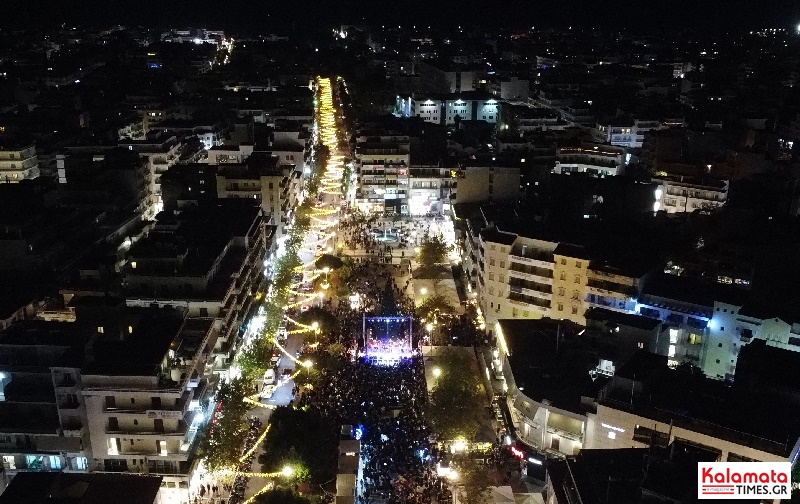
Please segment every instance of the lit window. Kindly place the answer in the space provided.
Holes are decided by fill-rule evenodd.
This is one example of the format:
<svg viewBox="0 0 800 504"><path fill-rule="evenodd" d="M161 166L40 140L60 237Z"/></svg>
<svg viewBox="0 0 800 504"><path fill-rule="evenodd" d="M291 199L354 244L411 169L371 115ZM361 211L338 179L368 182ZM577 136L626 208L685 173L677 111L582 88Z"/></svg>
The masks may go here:
<svg viewBox="0 0 800 504"><path fill-rule="evenodd" d="M675 357L676 351L676 345L670 345L668 351L668 357Z"/></svg>
<svg viewBox="0 0 800 504"><path fill-rule="evenodd" d="M616 432L610 431L608 431L608 438L613 440L616 439Z"/></svg>
<svg viewBox="0 0 800 504"><path fill-rule="evenodd" d="M118 444L118 439L116 438L108 438L107 441L107 451L108 455L110 455L114 456L119 455Z"/></svg>
<svg viewBox="0 0 800 504"><path fill-rule="evenodd" d="M87 470L88 468L88 461L86 457L76 457L75 460L76 469L79 470Z"/></svg>
<svg viewBox="0 0 800 504"><path fill-rule="evenodd" d="M49 459L50 469L60 469L61 467L61 460L60 456L49 456Z"/></svg>
<svg viewBox="0 0 800 504"><path fill-rule="evenodd" d="M131 263L131 267L132 269L136 269L137 265L138 264L134 261L132 262Z"/></svg>
<svg viewBox="0 0 800 504"><path fill-rule="evenodd" d="M131 335L133 331L133 327L129 325L128 328L129 335L130 333Z"/></svg>
<svg viewBox="0 0 800 504"><path fill-rule="evenodd" d="M104 327L102 326L98 326L97 331L98 333L103 334L104 332Z"/></svg>
<svg viewBox="0 0 800 504"><path fill-rule="evenodd" d="M670 333L670 343L674 345L675 344L677 344L678 338L678 329L671 328L669 331Z"/></svg>
<svg viewBox="0 0 800 504"><path fill-rule="evenodd" d="M166 441L159 441L160 453L161 456L167 456L168 454L167 449L167 445Z"/></svg>
<svg viewBox="0 0 800 504"><path fill-rule="evenodd" d="M3 466L5 469L9 469L13 470L17 468L16 467L15 456L11 455L7 455L2 457L3 462Z"/></svg>

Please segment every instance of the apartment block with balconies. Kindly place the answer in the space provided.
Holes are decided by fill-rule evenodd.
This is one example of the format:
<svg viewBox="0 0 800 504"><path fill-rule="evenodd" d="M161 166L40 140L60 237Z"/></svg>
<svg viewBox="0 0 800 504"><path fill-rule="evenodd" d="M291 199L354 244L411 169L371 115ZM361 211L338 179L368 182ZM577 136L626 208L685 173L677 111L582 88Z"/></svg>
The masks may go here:
<svg viewBox="0 0 800 504"><path fill-rule="evenodd" d="M368 211L380 211L392 209L401 214L404 204L407 213L409 181L410 149L410 137L403 135L379 134L380 135L366 134L357 138L356 151L355 155L358 173L358 186L356 194L356 203L359 208Z"/></svg>
<svg viewBox="0 0 800 504"><path fill-rule="evenodd" d="M480 234L485 254L483 276L484 287L479 290L481 305L489 327L499 319L524 318L541 318L549 315L553 296L553 253L557 243L522 236L489 228Z"/></svg>
<svg viewBox="0 0 800 504"><path fill-rule="evenodd" d="M6 483L19 471L52 471L57 470L86 471L92 455L87 428L85 406L80 395L80 365L85 338L74 323L34 321L20 321L0 332L0 456L2 460L2 476Z"/></svg>
<svg viewBox="0 0 800 504"><path fill-rule="evenodd" d="M196 455L199 438L198 433L210 414L208 399L212 354L218 334L218 326L212 318L184 319L180 310L149 309L147 324L132 325L122 339L97 337L88 348L81 379L81 397L85 403L92 449L91 470L98 471L162 475L179 500L187 498L189 482L197 462Z"/></svg>
<svg viewBox="0 0 800 504"><path fill-rule="evenodd" d="M586 295L587 291L589 262L590 258L587 251L583 247L560 242L554 251L553 301L551 307L551 317L557 319L564 319L585 325Z"/></svg>
<svg viewBox="0 0 800 504"><path fill-rule="evenodd" d="M38 177L40 173L38 159L34 144L24 145L0 145L0 183L17 183L23 180L32 179Z"/></svg>
<svg viewBox="0 0 800 504"><path fill-rule="evenodd" d="M623 173L628 159L626 148L609 145L582 142L580 146L565 146L557 149L555 166L552 172L557 174L568 173L587 173L599 176L615 176Z"/></svg>
<svg viewBox="0 0 800 504"><path fill-rule="evenodd" d="M700 211L711 211L721 207L727 202L729 185L729 181L725 180L684 176L659 176L652 179L657 185L654 210L670 213L680 213Z"/></svg>
<svg viewBox="0 0 800 504"><path fill-rule="evenodd" d="M252 199L260 204L270 224L276 226L276 237L283 236L290 221L299 197L299 174L292 165L282 163L279 157L263 152L256 152L245 160L244 164L220 164L216 170L217 197L225 199Z"/></svg>
<svg viewBox="0 0 800 504"><path fill-rule="evenodd" d="M162 174L179 161L182 143L173 135L166 134L154 139L136 140L124 140L119 142L119 146L135 151L148 160L150 203L144 214L145 218L151 219L163 209L163 202L161 195L160 179Z"/></svg>
<svg viewBox="0 0 800 504"><path fill-rule="evenodd" d="M642 273L631 273L598 261L592 261L587 272L586 301L586 308L601 308L628 314L635 313L636 301L646 275Z"/></svg>
<svg viewBox="0 0 800 504"><path fill-rule="evenodd" d="M224 370L240 341L238 328L249 321L258 310L257 300L265 295L266 285L264 262L274 241L274 228L265 224L259 205L251 199L228 199L183 211L177 218L170 215L157 220L152 231L132 246L123 270L126 298L128 306L170 306L185 310L190 318L214 318L219 326L220 335L217 341L215 367Z"/></svg>

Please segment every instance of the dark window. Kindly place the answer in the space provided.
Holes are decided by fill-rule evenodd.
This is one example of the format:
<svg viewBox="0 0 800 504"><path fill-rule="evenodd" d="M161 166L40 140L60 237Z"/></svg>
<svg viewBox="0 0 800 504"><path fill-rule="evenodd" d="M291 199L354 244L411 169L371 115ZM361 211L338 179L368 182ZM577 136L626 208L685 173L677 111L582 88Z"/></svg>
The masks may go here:
<svg viewBox="0 0 800 504"><path fill-rule="evenodd" d="M118 419L115 417L109 417L108 422L108 427L109 431L117 431L119 430Z"/></svg>
<svg viewBox="0 0 800 504"><path fill-rule="evenodd" d="M163 419L155 419L154 422L154 431L157 432L164 432L164 426Z"/></svg>
<svg viewBox="0 0 800 504"><path fill-rule="evenodd" d="M112 409L116 407L115 404L115 397L113 396L106 396L105 399L105 407L108 409Z"/></svg>
<svg viewBox="0 0 800 504"><path fill-rule="evenodd" d="M645 427L637 425L634 430L633 440L641 443L655 446L664 447L668 446L669 442L669 434Z"/></svg>
<svg viewBox="0 0 800 504"><path fill-rule="evenodd" d="M791 345L800 346L800 338L796 337L789 337L788 339L788 343Z"/></svg>

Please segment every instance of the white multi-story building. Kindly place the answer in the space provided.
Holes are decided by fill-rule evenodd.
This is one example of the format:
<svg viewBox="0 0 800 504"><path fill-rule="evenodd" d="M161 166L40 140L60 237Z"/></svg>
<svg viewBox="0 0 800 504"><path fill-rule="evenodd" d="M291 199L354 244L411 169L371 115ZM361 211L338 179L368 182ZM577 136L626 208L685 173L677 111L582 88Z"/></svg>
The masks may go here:
<svg viewBox="0 0 800 504"><path fill-rule="evenodd" d="M593 133L598 142L629 148L641 148L644 140L644 135L649 132L663 129L665 126L658 120L629 119L613 120L606 124L596 124Z"/></svg>
<svg viewBox="0 0 800 504"><path fill-rule="evenodd" d="M556 150L556 160L553 172L557 174L568 173L588 173L603 176L615 176L623 173L628 160L627 150L621 147L583 142L579 147L561 147Z"/></svg>
<svg viewBox="0 0 800 504"><path fill-rule="evenodd" d="M34 144L21 146L19 145L0 145L0 183L16 183L28 179L32 179L38 177L40 173L37 154Z"/></svg>
<svg viewBox="0 0 800 504"><path fill-rule="evenodd" d="M358 187L356 195L356 205L364 211L384 211L408 214L408 195L410 152L410 137L403 135L371 135L357 137L356 154L356 163L358 171Z"/></svg>
<svg viewBox="0 0 800 504"><path fill-rule="evenodd" d="M492 124L500 123L500 102L491 95L478 92L447 95L428 95L412 96L411 101L411 116L422 117L425 121L438 124L453 125L459 120L476 120L485 121Z"/></svg>
<svg viewBox="0 0 800 504"><path fill-rule="evenodd" d="M669 213L680 213L700 211L709 211L722 207L727 201L729 185L729 181L725 180L684 176L653 176L652 181L660 185L656 188L654 211L665 211Z"/></svg>

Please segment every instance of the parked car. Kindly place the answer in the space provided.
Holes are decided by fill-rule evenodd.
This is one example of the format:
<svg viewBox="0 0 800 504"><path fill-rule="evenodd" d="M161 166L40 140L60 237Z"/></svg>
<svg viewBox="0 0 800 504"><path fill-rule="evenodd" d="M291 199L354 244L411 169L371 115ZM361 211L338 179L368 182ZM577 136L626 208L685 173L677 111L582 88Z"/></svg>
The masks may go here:
<svg viewBox="0 0 800 504"><path fill-rule="evenodd" d="M274 393L276 389L276 385L272 384L269 385L265 384L262 389L261 396L259 396L263 399L270 399Z"/></svg>

